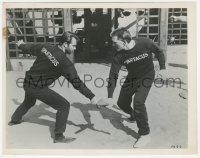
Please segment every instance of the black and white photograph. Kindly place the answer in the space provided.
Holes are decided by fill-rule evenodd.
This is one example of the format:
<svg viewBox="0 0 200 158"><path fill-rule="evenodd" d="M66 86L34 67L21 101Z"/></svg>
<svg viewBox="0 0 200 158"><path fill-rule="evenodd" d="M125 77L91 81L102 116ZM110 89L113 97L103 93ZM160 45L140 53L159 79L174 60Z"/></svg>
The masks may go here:
<svg viewBox="0 0 200 158"><path fill-rule="evenodd" d="M4 3L3 10L3 30L5 70L4 77L5 100L4 108L3 125L4 153L13 154L23 154L30 150L34 155L39 150L48 150L47 154L62 150L64 154L71 150L109 150L113 151L126 150L131 153L143 151L146 153L150 152L158 154L174 152L185 154L193 154L197 152L196 110L195 93L195 77L188 75L195 71L195 62L191 62L190 56L196 57L195 40L195 3L190 2L180 3L81 3Z"/></svg>

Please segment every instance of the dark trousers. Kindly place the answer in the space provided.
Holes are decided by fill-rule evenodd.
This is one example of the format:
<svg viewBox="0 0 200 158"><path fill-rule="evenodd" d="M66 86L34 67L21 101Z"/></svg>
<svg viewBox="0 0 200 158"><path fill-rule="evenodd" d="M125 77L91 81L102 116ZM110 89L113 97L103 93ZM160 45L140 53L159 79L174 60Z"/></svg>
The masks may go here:
<svg viewBox="0 0 200 158"><path fill-rule="evenodd" d="M149 93L151 86L154 80L155 75L155 71L151 71L141 78L139 79L134 79L128 75L121 89L117 104L125 113L134 115L139 130L138 133L140 135L146 135L150 133L150 131L148 121L148 117L146 109L145 102ZM132 97L135 94L133 101L133 108L131 107Z"/></svg>
<svg viewBox="0 0 200 158"><path fill-rule="evenodd" d="M25 98L22 104L18 107L14 113L11 118L13 121L17 121L21 120L24 114L26 114L29 109L35 105L37 99L38 99L43 102L55 109L57 110L56 117L55 130L55 134L62 133L65 131L70 107L70 105L68 101L60 95L47 87L48 88L41 88L43 89L35 88L25 88Z"/></svg>

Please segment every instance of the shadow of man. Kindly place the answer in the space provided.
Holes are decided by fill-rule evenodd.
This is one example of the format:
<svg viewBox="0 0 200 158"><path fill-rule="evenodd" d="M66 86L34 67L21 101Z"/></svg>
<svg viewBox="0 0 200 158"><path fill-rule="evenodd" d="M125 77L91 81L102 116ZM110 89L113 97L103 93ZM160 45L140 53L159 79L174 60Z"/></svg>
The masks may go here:
<svg viewBox="0 0 200 158"><path fill-rule="evenodd" d="M80 103L73 103L72 106L78 109L82 112L84 118L88 123L88 127L93 130L94 130L91 122L91 117L89 113L89 111L99 111L104 119L108 119L113 126L114 127L119 130L120 130L124 131L127 135L131 135L133 137L137 139L139 136L136 132L129 128L124 126L121 122L121 114L118 113L105 107L101 107L101 109L97 109L97 107L93 105L89 104L85 105L83 105ZM83 128L79 130L83 130L87 127Z"/></svg>
<svg viewBox="0 0 200 158"><path fill-rule="evenodd" d="M99 111L104 119L108 119L110 122L116 129L124 131L127 134L137 139L138 138L138 134L136 132L129 128L124 126L121 122L120 124L121 116L122 115L118 113L106 108L107 107L103 107L100 109L96 109L98 108L94 105L88 104L74 103L70 105L75 108L80 110L82 113L84 118L87 123L88 124L76 124L69 120L67 124L75 126L80 128L81 129L75 132L76 134L81 132L85 130L85 129L89 129L94 131L99 132L110 135L110 133L102 130L95 129L94 126L91 121L90 111ZM24 122L27 122L49 127L49 129L51 136L52 140L54 137L54 131L55 121L53 121L46 119L45 119L41 117L47 116L55 120L56 116L56 114L50 111L49 110L49 106L43 103L42 103L39 105L33 106L24 116L23 118ZM12 99L13 101L16 105L20 105L21 103L16 99Z"/></svg>
<svg viewBox="0 0 200 158"><path fill-rule="evenodd" d="M87 123L88 124L75 124L71 121L68 121L69 124L72 125L76 126L80 128L81 129L75 132L76 134L81 132L85 130L85 129L89 129L94 131L99 132L110 135L110 133L108 132L102 131L104 130L99 130L94 128L94 124L91 121L91 117L89 113L89 111L99 111L95 105L88 104L74 103L70 106L74 106L72 107L79 109L82 113L84 118Z"/></svg>
<svg viewBox="0 0 200 158"><path fill-rule="evenodd" d="M45 116L51 117L50 118L55 120L56 119L56 115L55 113L48 110L51 107L43 103L39 104L41 105L36 105L34 106L24 115L23 120L25 122L33 123L49 127L50 135L51 133L51 138L54 139L54 133L55 121L52 121L47 119L41 118ZM86 113L84 114L88 116L83 118L89 123L87 124L76 124L69 120L68 120L67 124L70 125L72 125L80 128L80 130L76 131L75 134L79 133L85 130L86 129L90 129L94 131L101 132L105 134L110 134L109 132L101 131L103 130L98 130L94 128L94 124L91 123L90 119L87 118L90 117L89 112L87 115ZM82 103L78 103L75 105L79 104L77 105L81 107L82 111L89 111L87 108L89 107L86 105L80 104ZM20 105L21 103L16 99L12 99L12 100L16 105ZM97 106L92 105L94 110L95 108L96 110L97 111L98 111L96 107Z"/></svg>
<svg viewBox="0 0 200 158"><path fill-rule="evenodd" d="M49 106L43 103L41 103L41 104L33 106L28 112L24 115L23 120L25 122L33 123L49 127L50 134L52 139L54 138L54 131L55 121L53 121L41 118L41 117L45 116L49 116L51 118L55 120L56 116L56 114L48 110ZM21 103L16 99L12 99L13 101L16 105L20 105Z"/></svg>

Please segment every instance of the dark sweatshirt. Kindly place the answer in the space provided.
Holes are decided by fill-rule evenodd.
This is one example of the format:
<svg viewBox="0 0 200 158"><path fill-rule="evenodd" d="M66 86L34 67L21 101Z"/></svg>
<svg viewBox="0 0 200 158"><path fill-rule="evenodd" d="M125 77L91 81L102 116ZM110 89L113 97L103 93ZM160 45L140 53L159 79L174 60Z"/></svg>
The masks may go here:
<svg viewBox="0 0 200 158"><path fill-rule="evenodd" d="M154 53L159 62L160 68L161 69L165 69L165 58L163 53L162 50L157 47L154 43L154 42L149 39L145 38L134 38L133 40L135 41L135 45L132 49L128 50L119 51L114 55L110 71L108 83L108 98L112 98L113 96L114 89L115 89L119 71L122 65L126 67L128 72L128 76L126 77L134 78L135 80L139 80L145 76L148 72L153 71L154 71L154 66L152 57L152 53Z"/></svg>
<svg viewBox="0 0 200 158"><path fill-rule="evenodd" d="M44 88L50 85L57 79L61 76L64 76L73 86L76 89L83 95L91 100L94 96L94 95L86 86L80 79L74 66L72 62L68 59L63 51L56 46L55 46L48 44L21 44L18 48L22 49L23 53L30 54L37 57L29 71L26 72L26 74L24 82L24 87L31 86L29 87L40 88Z"/></svg>

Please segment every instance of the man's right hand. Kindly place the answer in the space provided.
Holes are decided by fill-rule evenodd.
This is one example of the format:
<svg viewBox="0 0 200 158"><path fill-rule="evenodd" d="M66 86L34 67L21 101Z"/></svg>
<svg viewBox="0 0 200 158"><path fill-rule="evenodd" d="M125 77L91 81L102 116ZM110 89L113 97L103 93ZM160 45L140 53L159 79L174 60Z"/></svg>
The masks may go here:
<svg viewBox="0 0 200 158"><path fill-rule="evenodd" d="M172 16L169 17L170 21L172 22L176 22L178 20L177 16L172 15Z"/></svg>
<svg viewBox="0 0 200 158"><path fill-rule="evenodd" d="M112 98L107 98L105 99L99 98L95 96L95 97L92 98L91 103L92 104L96 104L99 109L102 105L104 107L107 106L113 106L114 104L114 103Z"/></svg>
<svg viewBox="0 0 200 158"><path fill-rule="evenodd" d="M16 44L18 47L22 44L24 44L24 41L23 40L19 40Z"/></svg>
<svg viewBox="0 0 200 158"><path fill-rule="evenodd" d="M105 106L106 104L104 100L95 96L95 98L94 96L91 100L91 104L95 104L99 110L101 107L101 106Z"/></svg>

